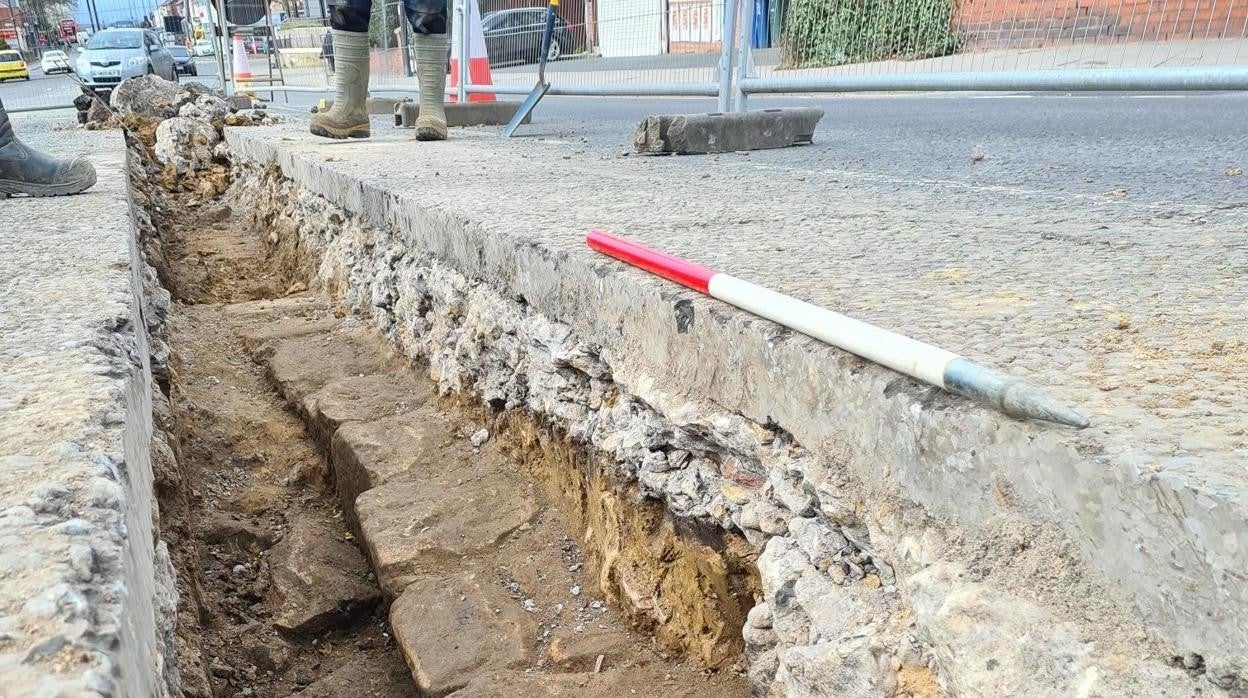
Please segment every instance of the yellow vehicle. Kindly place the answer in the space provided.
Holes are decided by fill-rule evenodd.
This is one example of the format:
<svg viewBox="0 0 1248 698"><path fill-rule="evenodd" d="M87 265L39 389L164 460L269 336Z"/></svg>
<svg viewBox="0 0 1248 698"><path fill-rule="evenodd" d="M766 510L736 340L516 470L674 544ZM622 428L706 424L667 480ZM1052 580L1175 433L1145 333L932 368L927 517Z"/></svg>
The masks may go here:
<svg viewBox="0 0 1248 698"><path fill-rule="evenodd" d="M21 79L30 80L29 68L19 52L9 50L0 51L0 81L11 79Z"/></svg>

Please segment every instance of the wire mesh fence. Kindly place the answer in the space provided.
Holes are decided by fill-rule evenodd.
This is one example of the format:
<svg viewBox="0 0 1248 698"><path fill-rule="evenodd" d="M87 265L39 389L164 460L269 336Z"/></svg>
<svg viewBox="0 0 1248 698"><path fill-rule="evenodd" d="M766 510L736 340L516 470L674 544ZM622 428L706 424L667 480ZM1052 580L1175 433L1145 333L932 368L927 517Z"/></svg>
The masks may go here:
<svg viewBox="0 0 1248 698"><path fill-rule="evenodd" d="M786 78L1015 71L1096 70L1142 70L1243 65L1248 59L1248 0L751 0L754 8L748 25L753 67L748 78ZM779 15L766 11L777 1L787 5Z"/></svg>
<svg viewBox="0 0 1248 698"><path fill-rule="evenodd" d="M721 51L723 0L598 0L574 0L561 4L557 12L545 72L554 94L714 94ZM533 87L541 54L546 6L535 2L532 6L512 7L487 11L481 21L479 42L471 57L488 62L489 71L479 70L473 74L473 90L481 90L486 79L497 91L523 93ZM495 0L485 8L500 4Z"/></svg>
<svg viewBox="0 0 1248 698"><path fill-rule="evenodd" d="M564 0L558 10L546 74L553 95L736 95L740 107L743 93L979 89L1248 89L1248 0ZM462 15L470 31L466 43L454 38L446 60L452 95L459 80L458 53L463 45L468 93L526 94L537 79L546 5L539 0L451 0L450 20ZM313 17L291 17L272 11L267 19L248 27L230 27L230 33L243 35L253 93L277 99L284 91L331 91L335 68L331 34L324 11ZM416 93L414 53L401 2L376 1L369 30L371 87L375 93ZM43 66L42 53L65 49L71 68L79 67L79 45L39 45L19 51L27 72L1 73L0 98L13 111L68 107L80 91L73 75ZM233 49L216 42L210 17L196 19L176 41L196 54L197 80L220 87L216 54ZM75 44L88 44L91 32L84 27ZM109 16L99 22L133 22ZM227 54L223 57L227 76L232 73Z"/></svg>

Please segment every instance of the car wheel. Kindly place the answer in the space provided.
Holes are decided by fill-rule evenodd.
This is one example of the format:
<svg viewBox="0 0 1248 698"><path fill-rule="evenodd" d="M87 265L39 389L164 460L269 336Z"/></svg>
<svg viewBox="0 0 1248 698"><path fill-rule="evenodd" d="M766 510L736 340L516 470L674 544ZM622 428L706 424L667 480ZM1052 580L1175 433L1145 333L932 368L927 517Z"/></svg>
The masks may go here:
<svg viewBox="0 0 1248 698"><path fill-rule="evenodd" d="M25 77L26 82L31 80L31 77L28 73Z"/></svg>
<svg viewBox="0 0 1248 698"><path fill-rule="evenodd" d="M559 59L562 54L562 47L560 39L553 36L547 54L547 61L555 61Z"/></svg>

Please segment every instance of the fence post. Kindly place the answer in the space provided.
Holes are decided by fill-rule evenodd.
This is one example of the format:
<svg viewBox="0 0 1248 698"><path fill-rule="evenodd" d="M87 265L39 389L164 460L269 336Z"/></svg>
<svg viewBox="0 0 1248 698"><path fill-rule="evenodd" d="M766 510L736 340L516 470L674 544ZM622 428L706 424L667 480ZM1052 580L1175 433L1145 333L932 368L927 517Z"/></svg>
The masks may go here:
<svg viewBox="0 0 1248 698"><path fill-rule="evenodd" d="M747 96L741 87L740 80L750 77L750 70L752 66L752 52L754 0L745 0L739 3L739 9L741 26L739 28L740 44L738 48L736 74L736 81L733 86L733 93L732 112L745 112L747 105Z"/></svg>
<svg viewBox="0 0 1248 698"><path fill-rule="evenodd" d="M401 55L404 67L404 73L405 77L412 77L413 73L411 62L410 37L409 34L409 23L403 2L398 4L400 33Z"/></svg>
<svg viewBox="0 0 1248 698"><path fill-rule="evenodd" d="M222 91L228 96L233 95L235 91L232 78L233 63L231 38L229 33L224 0L216 0L217 23L214 29L214 33L218 33L220 38L216 48L218 59L219 75Z"/></svg>
<svg viewBox="0 0 1248 698"><path fill-rule="evenodd" d="M734 46L736 34L736 21L740 5L740 0L723 0L723 28L721 42L721 54L719 62L719 74L718 112L729 112L732 105L734 54Z"/></svg>
<svg viewBox="0 0 1248 698"><path fill-rule="evenodd" d="M467 103L467 94L466 90L469 73L468 62L469 64L470 34L467 13L468 0L456 0L455 18L453 30L457 31L459 54L457 67L458 75L458 80L456 97L458 103L463 104Z"/></svg>

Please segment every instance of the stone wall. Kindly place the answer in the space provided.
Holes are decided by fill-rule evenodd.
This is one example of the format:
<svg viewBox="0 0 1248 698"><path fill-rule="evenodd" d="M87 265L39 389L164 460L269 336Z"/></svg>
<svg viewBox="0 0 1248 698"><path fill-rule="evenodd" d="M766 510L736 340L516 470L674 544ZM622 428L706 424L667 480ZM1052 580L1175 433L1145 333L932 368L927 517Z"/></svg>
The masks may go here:
<svg viewBox="0 0 1248 698"><path fill-rule="evenodd" d="M1222 664L1211 677L1199 655L1177 665L1057 529L1040 517L1020 515L1018 486L1007 473L1063 468L1080 460L1053 437L979 410L924 410L937 397L879 367L765 330L741 314L589 266L557 249L492 234L444 209L417 204L274 148L272 136L226 132L235 153L235 191L282 261L355 313L369 317L408 355L425 363L444 390L470 392L498 409L522 409L553 423L616 464L613 476L634 483L676 515L739 532L757 549L764 596L742 630L758 695L933 693L941 686L963 695L999 695L1003 685L1025 694L1191 692L1208 678L1234 686L1234 664ZM777 399L778 383L790 391Z"/></svg>

